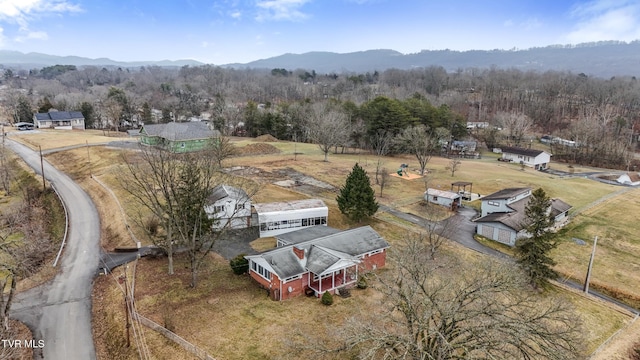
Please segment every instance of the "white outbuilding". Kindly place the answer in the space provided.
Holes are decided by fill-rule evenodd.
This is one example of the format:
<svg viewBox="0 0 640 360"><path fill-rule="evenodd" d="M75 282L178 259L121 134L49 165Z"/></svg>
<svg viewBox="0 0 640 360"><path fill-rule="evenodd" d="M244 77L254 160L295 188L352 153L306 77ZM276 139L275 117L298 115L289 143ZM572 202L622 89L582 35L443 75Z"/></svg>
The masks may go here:
<svg viewBox="0 0 640 360"><path fill-rule="evenodd" d="M268 237L286 233L317 225L327 225L328 212L328 208L321 199L306 199L304 200L299 200L280 202L257 204L253 205L258 218L260 237Z"/></svg>
<svg viewBox="0 0 640 360"><path fill-rule="evenodd" d="M424 198L427 202L437 204L449 208L450 210L454 210L461 206L462 197L460 194L450 191L439 190L439 189L428 188L424 194Z"/></svg>

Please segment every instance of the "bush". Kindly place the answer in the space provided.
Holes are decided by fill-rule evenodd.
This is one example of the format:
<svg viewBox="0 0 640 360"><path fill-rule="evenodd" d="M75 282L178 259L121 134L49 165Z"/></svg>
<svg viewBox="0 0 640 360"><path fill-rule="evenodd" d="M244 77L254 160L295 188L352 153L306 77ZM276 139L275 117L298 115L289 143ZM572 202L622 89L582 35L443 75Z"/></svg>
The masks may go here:
<svg viewBox="0 0 640 360"><path fill-rule="evenodd" d="M245 254L239 254L229 262L233 272L237 275L241 275L249 271L249 264L248 260L244 258Z"/></svg>
<svg viewBox="0 0 640 360"><path fill-rule="evenodd" d="M358 280L357 283L357 287L360 289L365 289L369 286L368 285L367 281L365 277L361 276Z"/></svg>
<svg viewBox="0 0 640 360"><path fill-rule="evenodd" d="M328 292L324 292L321 298L321 303L325 305L329 306L333 304L333 297L331 293L327 291Z"/></svg>

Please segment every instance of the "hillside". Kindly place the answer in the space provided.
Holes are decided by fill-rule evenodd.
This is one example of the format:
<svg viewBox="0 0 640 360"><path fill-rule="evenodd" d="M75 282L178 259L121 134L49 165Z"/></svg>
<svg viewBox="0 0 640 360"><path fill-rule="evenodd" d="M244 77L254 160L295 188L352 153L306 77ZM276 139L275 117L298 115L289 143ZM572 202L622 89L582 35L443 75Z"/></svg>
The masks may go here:
<svg viewBox="0 0 640 360"><path fill-rule="evenodd" d="M577 74L582 73L591 76L607 78L615 76L637 76L640 72L640 41L629 42L610 41L575 45L555 45L544 47L519 50L476 50L464 51L442 50L425 50L418 53L404 54L393 50L383 49L346 53L323 52L319 51L300 54L285 54L270 58L253 61L248 63L216 64L223 67L234 68L282 68L290 70L301 69L314 70L319 73L332 73L381 71L392 68L401 69L409 69L418 67L441 66L449 72L469 68L486 68L495 67L505 69L513 68L525 71L570 71ZM121 62L105 58L92 59L75 56L56 56L38 53L25 54L17 51L0 50L0 65L6 68L14 68L29 69L55 65L138 67L153 65L166 67L195 66L204 64L195 60Z"/></svg>

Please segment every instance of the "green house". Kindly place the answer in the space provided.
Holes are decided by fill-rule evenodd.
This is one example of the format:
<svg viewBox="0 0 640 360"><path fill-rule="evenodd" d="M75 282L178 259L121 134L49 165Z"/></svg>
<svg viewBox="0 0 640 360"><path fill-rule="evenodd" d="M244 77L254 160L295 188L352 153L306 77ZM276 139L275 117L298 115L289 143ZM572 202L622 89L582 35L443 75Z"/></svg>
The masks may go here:
<svg viewBox="0 0 640 360"><path fill-rule="evenodd" d="M181 123L171 122L164 124L154 124L144 125L140 130L140 143L144 145L158 147L169 151L173 153L183 153L203 150L215 139L220 136L219 131L210 129L207 123L201 122L187 122Z"/></svg>

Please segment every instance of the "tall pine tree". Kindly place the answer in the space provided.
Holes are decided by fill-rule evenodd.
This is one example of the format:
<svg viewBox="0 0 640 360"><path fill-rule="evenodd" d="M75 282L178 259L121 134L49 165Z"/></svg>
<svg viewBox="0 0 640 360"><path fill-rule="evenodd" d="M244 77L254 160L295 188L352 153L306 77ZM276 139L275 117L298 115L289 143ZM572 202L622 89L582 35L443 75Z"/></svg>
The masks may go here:
<svg viewBox="0 0 640 360"><path fill-rule="evenodd" d="M549 211L551 204L551 200L541 187L533 191L525 210L527 224L525 229L531 237L521 238L516 242L516 256L520 265L528 276L532 285L538 287L546 285L549 279L554 279L559 275L551 268L557 263L549 256L549 252L558 246L555 234L550 230L555 221Z"/></svg>
<svg viewBox="0 0 640 360"><path fill-rule="evenodd" d="M347 178L344 186L340 189L340 193L336 199L340 210L344 214L354 221L359 222L365 218L373 215L378 209L378 204L376 200L374 191L370 184L370 180L365 170L356 163Z"/></svg>

